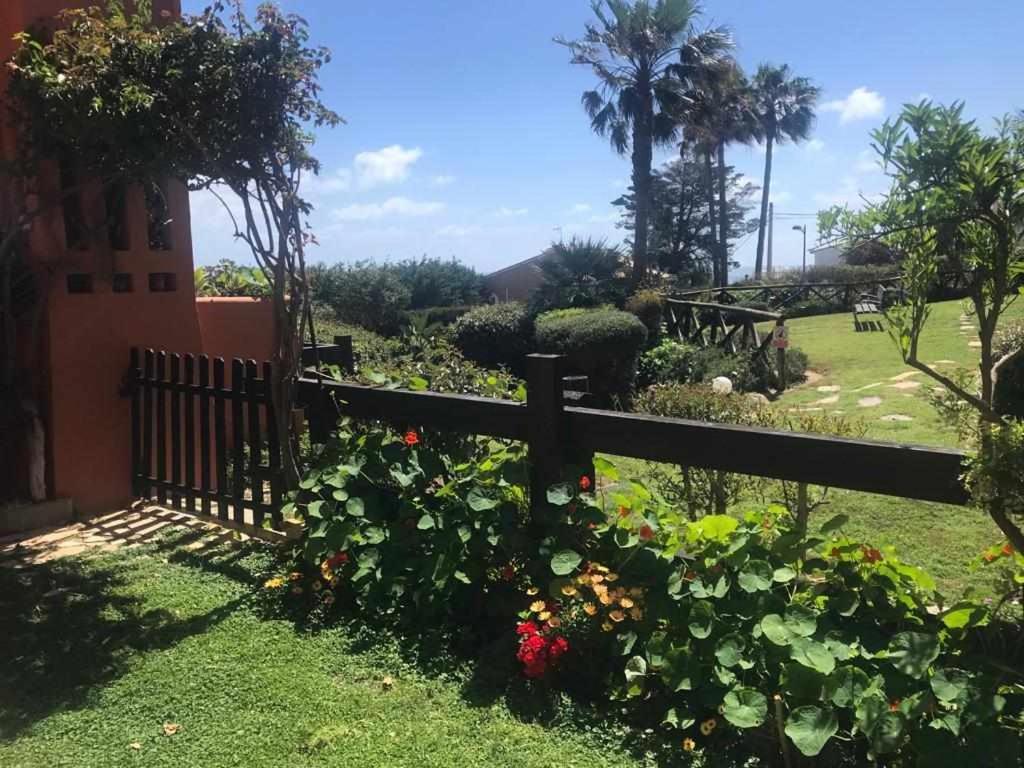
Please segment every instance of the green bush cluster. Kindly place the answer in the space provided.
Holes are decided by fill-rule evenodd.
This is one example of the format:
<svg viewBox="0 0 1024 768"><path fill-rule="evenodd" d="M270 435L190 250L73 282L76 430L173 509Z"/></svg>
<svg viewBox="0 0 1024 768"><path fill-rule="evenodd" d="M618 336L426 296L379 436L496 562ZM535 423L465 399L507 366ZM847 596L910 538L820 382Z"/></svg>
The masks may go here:
<svg viewBox="0 0 1024 768"><path fill-rule="evenodd" d="M659 733L667 745L711 755L741 752L765 765L786 762L793 765L926 765L1019 766L1024 695L1020 672L998 658L975 652L998 619L985 604L965 601L944 608L929 576L886 551L848 536L843 515L827 521L809 536L796 529L785 507L756 508L742 516L710 515L693 520L606 461L596 460L597 482L579 474L550 488L538 515L531 509L523 447L487 440L465 441L450 451L434 435L343 422L317 467L305 477L295 509L306 525L297 580L269 579L285 598L319 611L341 601L374 616L390 615L411 623L442 622L457 629L493 669L509 669L501 654L521 662L521 672L540 689L572 691L614 704L635 729Z"/></svg>
<svg viewBox="0 0 1024 768"><path fill-rule="evenodd" d="M647 329L648 333L648 342L652 343L660 337L662 328L664 301L662 294L655 290L648 289L639 291L627 299L623 309L637 316Z"/></svg>
<svg viewBox="0 0 1024 768"><path fill-rule="evenodd" d="M229 259L222 259L215 265L195 268L194 279L196 295L202 297L244 297L265 298L271 295L270 284L262 270L255 266L246 266Z"/></svg>
<svg viewBox="0 0 1024 768"><path fill-rule="evenodd" d="M523 372L525 364L525 356L533 351L533 322L527 307L519 302L506 303L480 306L461 316L452 327L452 340L465 356L482 365L490 367L504 366L516 372Z"/></svg>
<svg viewBox="0 0 1024 768"><path fill-rule="evenodd" d="M540 352L561 354L566 357L567 373L589 376L591 390L603 403L610 403L614 397L627 398L634 385L638 359L647 338L647 329L639 319L631 313L608 309L599 309L577 314L549 314L538 317L535 327L537 348Z"/></svg>

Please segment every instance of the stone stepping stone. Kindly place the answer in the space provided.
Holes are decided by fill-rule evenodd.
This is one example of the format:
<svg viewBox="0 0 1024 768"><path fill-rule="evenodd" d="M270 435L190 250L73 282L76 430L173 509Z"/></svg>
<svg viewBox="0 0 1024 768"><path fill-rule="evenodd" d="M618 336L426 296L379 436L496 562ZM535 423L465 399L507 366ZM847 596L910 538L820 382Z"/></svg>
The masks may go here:
<svg viewBox="0 0 1024 768"><path fill-rule="evenodd" d="M879 419L886 422L910 422L914 420L912 416L901 414L891 414L884 416Z"/></svg>
<svg viewBox="0 0 1024 768"><path fill-rule="evenodd" d="M907 379L911 378L920 374L922 372L914 370L915 371L908 371L892 377L890 377L890 381L897 381L901 382Z"/></svg>
<svg viewBox="0 0 1024 768"><path fill-rule="evenodd" d="M888 385L888 388L900 390L909 390L916 389L922 386L921 382L911 381L899 381L899 383Z"/></svg>
<svg viewBox="0 0 1024 768"><path fill-rule="evenodd" d="M976 341L970 341L968 344L969 347L974 348L980 348L982 345L981 341L974 340Z"/></svg>
<svg viewBox="0 0 1024 768"><path fill-rule="evenodd" d="M832 396L826 397L813 402L812 405L832 405L839 402L839 395L834 395Z"/></svg>
<svg viewBox="0 0 1024 768"><path fill-rule="evenodd" d="M857 403L858 407L865 408L879 406L883 401L882 397L873 396L860 398Z"/></svg>
<svg viewBox="0 0 1024 768"><path fill-rule="evenodd" d="M818 392L827 393L832 393L841 391L842 387L839 385L827 385L825 386L820 386L816 388Z"/></svg>

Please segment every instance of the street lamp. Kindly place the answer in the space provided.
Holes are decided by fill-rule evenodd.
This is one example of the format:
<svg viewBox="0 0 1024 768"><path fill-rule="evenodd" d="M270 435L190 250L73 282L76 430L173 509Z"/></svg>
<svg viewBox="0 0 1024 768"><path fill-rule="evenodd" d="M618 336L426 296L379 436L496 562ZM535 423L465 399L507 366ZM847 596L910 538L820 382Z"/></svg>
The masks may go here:
<svg viewBox="0 0 1024 768"><path fill-rule="evenodd" d="M807 225L795 225L791 228L795 231L801 231L803 235L803 248L802 271L802 275L805 275L806 271L807 240Z"/></svg>

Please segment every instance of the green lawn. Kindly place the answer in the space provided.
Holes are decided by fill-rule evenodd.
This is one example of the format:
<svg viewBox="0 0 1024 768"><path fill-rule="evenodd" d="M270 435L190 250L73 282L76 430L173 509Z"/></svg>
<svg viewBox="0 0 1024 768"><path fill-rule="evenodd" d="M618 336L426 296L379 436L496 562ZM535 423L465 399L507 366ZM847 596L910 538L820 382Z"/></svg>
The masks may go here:
<svg viewBox="0 0 1024 768"><path fill-rule="evenodd" d="M458 673L459 666L439 651L418 658L384 634L353 625L307 633L288 621L263 618L252 596L271 560L264 544L202 554L190 552L181 539L134 551L67 559L21 571L0 566L0 763L4 768L166 766L175 768L349 766L386 768L436 766L634 767L649 764L620 750L607 732L593 733L528 724L480 686ZM175 734L165 734L165 724L181 726Z"/></svg>

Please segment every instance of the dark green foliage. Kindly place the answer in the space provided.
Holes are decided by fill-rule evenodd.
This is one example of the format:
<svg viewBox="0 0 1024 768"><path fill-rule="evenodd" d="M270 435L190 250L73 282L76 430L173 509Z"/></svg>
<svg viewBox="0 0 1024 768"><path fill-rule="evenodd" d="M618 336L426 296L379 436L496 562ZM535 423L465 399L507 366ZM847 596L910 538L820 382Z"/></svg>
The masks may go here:
<svg viewBox="0 0 1024 768"><path fill-rule="evenodd" d="M213 266L196 268L194 276L196 295L203 297L269 297L271 293L270 285L260 268L241 265L229 259L223 259Z"/></svg>
<svg viewBox="0 0 1024 768"><path fill-rule="evenodd" d="M766 392L777 387L774 369L753 358L750 352L744 352L734 355L719 347L701 348L665 339L657 346L644 353L639 362L639 385L686 383L693 384L708 382L721 375L730 379L735 390L741 392ZM787 386L804 381L808 360L807 355L797 348L791 348L786 351Z"/></svg>
<svg viewBox="0 0 1024 768"><path fill-rule="evenodd" d="M690 382L694 381L694 360L698 347L665 339L659 344L643 353L639 361L638 368L638 387L643 388L651 385Z"/></svg>
<svg viewBox="0 0 1024 768"><path fill-rule="evenodd" d="M424 328L429 330L451 325L464 315L473 309L475 305L455 305L451 306L439 306L410 310L405 313L405 320L407 325Z"/></svg>
<svg viewBox="0 0 1024 768"><path fill-rule="evenodd" d="M799 266L774 271L770 275L766 274L761 281L737 281L736 285L761 284L838 283L850 283L879 280L899 276L899 269L898 265L852 265L842 264L823 266L809 265L804 273Z"/></svg>
<svg viewBox="0 0 1024 768"><path fill-rule="evenodd" d="M398 262L390 266L395 272L401 282L407 286L410 292L410 309L417 310L432 308L479 304L482 298L483 278L474 268L461 263L454 259L447 260L424 257L417 259L409 259Z"/></svg>
<svg viewBox="0 0 1024 768"><path fill-rule="evenodd" d="M470 359L482 365L490 367L505 366L518 373L524 370L525 356L533 350L533 326L531 317L525 305L513 302L478 307L465 314L456 321L452 329L452 337L456 346Z"/></svg>
<svg viewBox="0 0 1024 768"><path fill-rule="evenodd" d="M543 283L530 298L531 309L536 314L546 310L570 307L592 307L604 304L621 305L625 298L627 283L624 272L626 257L617 248L609 246L605 240L583 239L572 238L569 242L553 243L538 264L543 277Z"/></svg>
<svg viewBox="0 0 1024 768"><path fill-rule="evenodd" d="M568 372L589 376L591 392L607 404L615 397L627 397L633 387L639 355L647 338L647 330L636 316L622 311L602 309L569 316L539 316L536 323L537 348L542 352L566 355Z"/></svg>
<svg viewBox="0 0 1024 768"><path fill-rule="evenodd" d="M653 344L661 336L664 304L664 296L655 290L643 290L629 297L625 304L625 310L637 316L648 330L648 343Z"/></svg>
<svg viewBox="0 0 1024 768"><path fill-rule="evenodd" d="M1016 357L1001 366L997 379L995 391L995 404L1001 415L1011 415L1019 419L1024 419L1024 323L1019 321L999 330L993 342L993 352L997 361L1008 355L1019 353Z"/></svg>
<svg viewBox="0 0 1024 768"><path fill-rule="evenodd" d="M411 291L391 266L377 264L373 262L358 262L352 265L336 264L329 268L319 265L310 272L314 302L330 306L340 320L383 334L396 334L402 326L403 314L410 306Z"/></svg>

